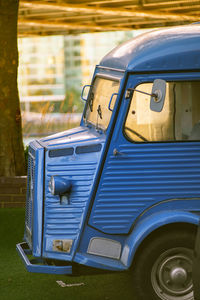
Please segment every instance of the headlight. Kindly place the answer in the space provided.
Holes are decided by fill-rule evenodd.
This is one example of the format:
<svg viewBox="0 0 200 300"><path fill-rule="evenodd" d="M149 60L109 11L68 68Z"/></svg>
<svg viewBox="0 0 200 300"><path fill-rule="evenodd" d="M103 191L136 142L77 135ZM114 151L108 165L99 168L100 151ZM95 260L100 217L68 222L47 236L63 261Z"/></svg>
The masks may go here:
<svg viewBox="0 0 200 300"><path fill-rule="evenodd" d="M52 195L64 195L70 192L71 188L72 185L70 180L63 177L53 176L52 176L49 182L49 189Z"/></svg>

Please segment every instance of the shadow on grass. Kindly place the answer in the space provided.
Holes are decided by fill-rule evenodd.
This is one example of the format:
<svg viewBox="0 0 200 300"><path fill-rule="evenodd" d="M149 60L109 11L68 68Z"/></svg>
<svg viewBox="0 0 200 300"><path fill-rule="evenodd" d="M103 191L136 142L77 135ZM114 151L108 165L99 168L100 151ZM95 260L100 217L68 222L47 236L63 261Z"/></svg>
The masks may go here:
<svg viewBox="0 0 200 300"><path fill-rule="evenodd" d="M3 300L47 300L62 300L66 299L73 300L119 300L123 299L130 300L135 300L132 295L130 274L126 272L110 272L83 267L79 266L75 268L75 276L40 274L28 273L25 268L15 249L15 244L21 242L23 238L24 222L24 209L0 209L0 235L1 239L0 248L0 299ZM62 281L67 284L73 284L84 283L84 285L67 287L64 288L58 285L56 281Z"/></svg>

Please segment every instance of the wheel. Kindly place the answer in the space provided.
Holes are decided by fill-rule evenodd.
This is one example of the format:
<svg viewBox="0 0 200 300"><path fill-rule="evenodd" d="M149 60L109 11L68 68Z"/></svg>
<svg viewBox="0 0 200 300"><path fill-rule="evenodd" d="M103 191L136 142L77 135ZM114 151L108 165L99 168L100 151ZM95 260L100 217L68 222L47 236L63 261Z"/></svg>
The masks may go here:
<svg viewBox="0 0 200 300"><path fill-rule="evenodd" d="M196 300L200 300L200 224L199 224L195 241L194 253L193 268L193 281L194 299Z"/></svg>
<svg viewBox="0 0 200 300"><path fill-rule="evenodd" d="M193 252L195 236L195 233L188 231L172 231L170 232L164 232L145 245L135 258L135 262L132 267L132 274L134 294L134 299L139 300L145 300L149 299L154 300L193 300L192 268Z"/></svg>

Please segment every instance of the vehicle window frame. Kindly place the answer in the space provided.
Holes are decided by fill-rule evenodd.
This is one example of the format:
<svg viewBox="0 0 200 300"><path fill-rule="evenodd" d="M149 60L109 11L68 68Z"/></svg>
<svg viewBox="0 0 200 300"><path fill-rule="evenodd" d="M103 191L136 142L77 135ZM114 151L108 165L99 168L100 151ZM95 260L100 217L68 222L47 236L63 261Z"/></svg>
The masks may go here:
<svg viewBox="0 0 200 300"><path fill-rule="evenodd" d="M107 74L96 74L93 79L92 82L90 89L88 93L88 98L93 87L94 83L96 79L97 78L101 78L106 80L115 81L119 83L118 88L118 93L119 95L121 83L122 77L106 75ZM86 118L86 114L88 107L89 104L88 99L87 99L83 113L83 120L85 124L85 125L89 125L95 128L96 128L96 124L87 120ZM107 130L110 124L110 120L109 123L106 129L99 127L96 129L100 130L105 133ZM113 113L114 112L112 111L110 119L111 120ZM114 106L115 108L116 102L116 100ZM108 100L108 104L109 106L109 102ZM113 111L115 109L113 107ZM117 101L117 96L116 99Z"/></svg>
<svg viewBox="0 0 200 300"><path fill-rule="evenodd" d="M136 144L140 144L159 143L179 143L196 142L200 142L200 139L193 140L187 139L178 140L174 139L175 140L154 141L135 141L130 138L126 133L125 128L127 126L125 126L129 112L133 97L134 93L133 93L131 98L129 99L129 103L127 108L123 122L122 131L122 133L125 139L131 143ZM155 77L154 75L154 77L146 81L147 80L140 81L135 84L133 88L135 89L139 89L138 87L142 84L152 83L153 85L153 81L158 78L166 80L167 83L184 82L199 82L200 84L200 78L198 77L193 77L189 78L177 76L174 78L166 78L162 76L159 76ZM175 118L175 114L174 116L174 127L173 129L174 133L174 137L175 135L175 126L176 121Z"/></svg>

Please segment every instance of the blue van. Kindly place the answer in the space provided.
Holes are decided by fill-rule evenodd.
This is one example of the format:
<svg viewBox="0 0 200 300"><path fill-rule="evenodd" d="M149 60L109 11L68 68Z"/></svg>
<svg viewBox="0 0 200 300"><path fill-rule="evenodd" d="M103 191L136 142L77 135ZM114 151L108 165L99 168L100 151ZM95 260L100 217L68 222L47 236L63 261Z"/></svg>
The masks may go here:
<svg viewBox="0 0 200 300"><path fill-rule="evenodd" d="M131 270L134 290L134 299L185 300L193 299L192 268L194 241L200 215L200 24L189 25L153 31L137 37L119 46L106 55L96 67L91 84L84 89L82 97L86 101L80 126L30 143L29 147L26 212L24 242L17 245L17 249L29 272L72 274L72 264L76 263L97 268L115 271ZM29 254L41 263L36 264L30 261Z"/></svg>

